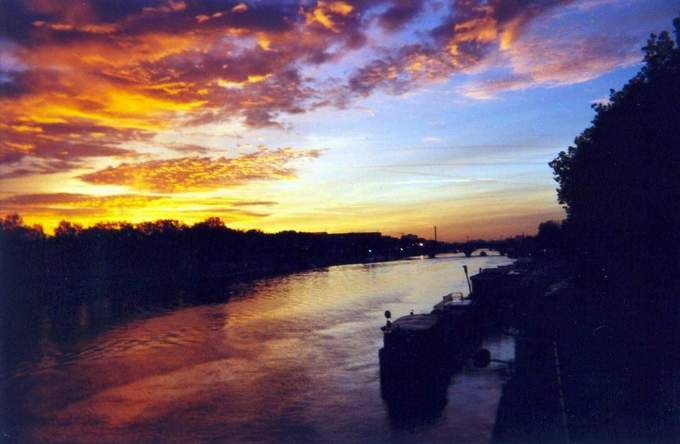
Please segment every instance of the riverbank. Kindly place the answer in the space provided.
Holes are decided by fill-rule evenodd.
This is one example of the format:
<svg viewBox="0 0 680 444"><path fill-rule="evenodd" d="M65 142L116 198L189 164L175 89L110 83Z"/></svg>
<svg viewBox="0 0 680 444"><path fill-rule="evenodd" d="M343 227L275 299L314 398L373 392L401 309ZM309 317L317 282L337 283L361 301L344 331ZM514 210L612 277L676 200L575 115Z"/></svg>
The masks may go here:
<svg viewBox="0 0 680 444"><path fill-rule="evenodd" d="M530 442L618 442L642 443L674 442L680 432L680 381L677 370L677 326L668 324L669 313L657 312L656 334L650 334L649 325L630 319L626 324L606 310L602 294L579 285L559 262L533 262L531 273L542 291L516 305L513 321L518 333L514 377L505 387L496 427L495 441L499 443Z"/></svg>

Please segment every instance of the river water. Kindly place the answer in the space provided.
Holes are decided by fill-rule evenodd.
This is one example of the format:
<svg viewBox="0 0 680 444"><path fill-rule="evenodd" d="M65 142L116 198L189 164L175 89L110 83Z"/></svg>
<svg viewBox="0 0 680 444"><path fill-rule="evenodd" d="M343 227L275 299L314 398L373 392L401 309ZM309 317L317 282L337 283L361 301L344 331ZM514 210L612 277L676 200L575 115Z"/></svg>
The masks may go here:
<svg viewBox="0 0 680 444"><path fill-rule="evenodd" d="M511 262L500 256L474 257L445 256L440 258L339 266L256 281L229 293L228 301L138 313L116 322L64 336L50 334L51 324L45 321L38 344L29 356L5 370L8 413L21 416L8 421L14 425L5 438L29 442L99 443L104 442L460 442L481 443L490 441L505 373L503 363L483 369L466 367L453 376L446 392L446 406L396 416L381 397L377 356L383 339L379 327L384 324L383 312L388 308L395 315L428 311L445 293L468 290L461 265L467 264L471 271ZM514 356L514 342L506 337L493 337L484 344L496 358L508 359ZM94 315L86 310L79 313L83 325L92 325Z"/></svg>

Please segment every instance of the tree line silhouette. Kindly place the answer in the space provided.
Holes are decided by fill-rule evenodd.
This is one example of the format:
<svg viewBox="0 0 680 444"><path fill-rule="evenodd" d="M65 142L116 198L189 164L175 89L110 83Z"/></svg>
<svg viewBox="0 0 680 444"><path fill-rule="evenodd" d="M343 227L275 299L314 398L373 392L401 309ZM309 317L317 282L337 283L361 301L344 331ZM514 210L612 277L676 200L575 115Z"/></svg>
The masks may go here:
<svg viewBox="0 0 680 444"><path fill-rule="evenodd" d="M228 228L220 218L212 217L190 226L175 220L160 220L135 224L124 222L106 222L85 228L78 224L62 221L56 228L53 236L47 236L40 226L27 226L19 215L13 214L0 219L0 259L3 263L2 288L23 288L27 285L67 286L90 281L102 286L131 279L152 283L160 282L166 285L190 284L208 279L232 281L337 264L390 260L432 253L463 251L468 255L474 249L487 247L522 255L532 238L520 237L497 241L471 240L464 243L435 242L409 234L396 238L375 232L330 234L287 231L271 234L256 230L242 231Z"/></svg>
<svg viewBox="0 0 680 444"><path fill-rule="evenodd" d="M60 222L53 236L46 236L40 227L27 227L18 215L10 215L0 221L0 242L5 270L2 274L5 289L13 283L23 285L27 280L47 282L51 285L92 280L107 282L133 279L170 284L194 282L209 278L235 280L248 276L258 276L342 263L361 262L374 257L394 258L412 251L411 245L404 245L400 239L373 233L355 233L341 234L284 232L269 234L257 230L241 231L228 228L219 218L210 218L202 222L189 226L175 220L161 220L136 224L124 223L101 223L88 228L65 221Z"/></svg>
<svg viewBox="0 0 680 444"><path fill-rule="evenodd" d="M608 309L623 317L638 318L645 313L678 309L677 297L680 255L680 17L673 21L676 42L666 30L658 35L652 34L644 48L644 67L619 91L611 90L608 102L594 105L596 114L591 125L576 138L574 145L563 151L550 163L559 186L558 198L568 214L562 226L564 238L561 245L569 257L573 272L580 280L604 294Z"/></svg>
<svg viewBox="0 0 680 444"><path fill-rule="evenodd" d="M384 236L379 233L346 233L338 234L286 231L270 234L257 230L242 231L229 228L218 218L213 217L190 226L175 220L163 220L134 224L123 222L100 223L88 228L63 220L55 230L54 236L46 236L40 226L26 226L19 215L9 215L0 219L0 259L3 265L2 288L24 294L30 286L44 289L61 288L86 284L104 290L114 286L125 286L132 282L181 286L192 286L208 280L217 280L226 283L264 276L338 264L397 259L426 254L431 251L444 252L465 249L467 244L435 242L413 235L404 235L400 238ZM506 241L470 241L471 246L493 246L507 250L522 243L510 239Z"/></svg>
<svg viewBox="0 0 680 444"><path fill-rule="evenodd" d="M571 290L554 294L550 302L555 307L550 336L559 344L562 374L572 437L576 441L593 442L626 440L632 442L675 442L680 431L680 249L680 21L679 16L673 20L675 42L669 31L651 35L643 49L644 63L640 71L619 91L611 90L607 102L593 105L595 112L592 124L576 137L574 144L558 154L550 164L558 185L558 199L566 211L566 219L560 223L548 222L540 225L536 241L541 251L563 265L563 274L571 283Z"/></svg>

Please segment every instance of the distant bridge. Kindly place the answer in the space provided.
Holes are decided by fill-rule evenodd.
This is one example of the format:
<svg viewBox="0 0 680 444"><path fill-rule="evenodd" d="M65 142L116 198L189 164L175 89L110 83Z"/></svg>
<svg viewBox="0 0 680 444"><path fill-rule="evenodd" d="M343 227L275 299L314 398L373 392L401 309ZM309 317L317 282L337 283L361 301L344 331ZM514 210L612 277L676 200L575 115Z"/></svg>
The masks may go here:
<svg viewBox="0 0 680 444"><path fill-rule="evenodd" d="M462 252L466 257L470 257L474 251L481 249L497 251L501 255L506 255L512 248L511 241L507 240L497 240L493 241L481 240L473 240L465 242L444 243L440 242L428 242L427 248L430 256L443 253L451 253Z"/></svg>

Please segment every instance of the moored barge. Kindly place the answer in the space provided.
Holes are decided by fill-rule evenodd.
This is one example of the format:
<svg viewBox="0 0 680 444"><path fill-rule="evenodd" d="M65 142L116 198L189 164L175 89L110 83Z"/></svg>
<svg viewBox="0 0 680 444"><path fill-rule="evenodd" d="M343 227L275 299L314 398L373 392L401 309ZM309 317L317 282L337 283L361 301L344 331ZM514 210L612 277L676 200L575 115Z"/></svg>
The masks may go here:
<svg viewBox="0 0 680 444"><path fill-rule="evenodd" d="M382 327L384 346L379 352L381 384L385 398L427 396L430 389L440 392L437 388L443 383L447 383L452 371L476 350L488 327L503 317L523 291L523 270L511 265L484 270L471 277L471 292L468 297L458 294L448 294L426 314L412 314L403 316L392 322L390 313L386 311L387 323Z"/></svg>

